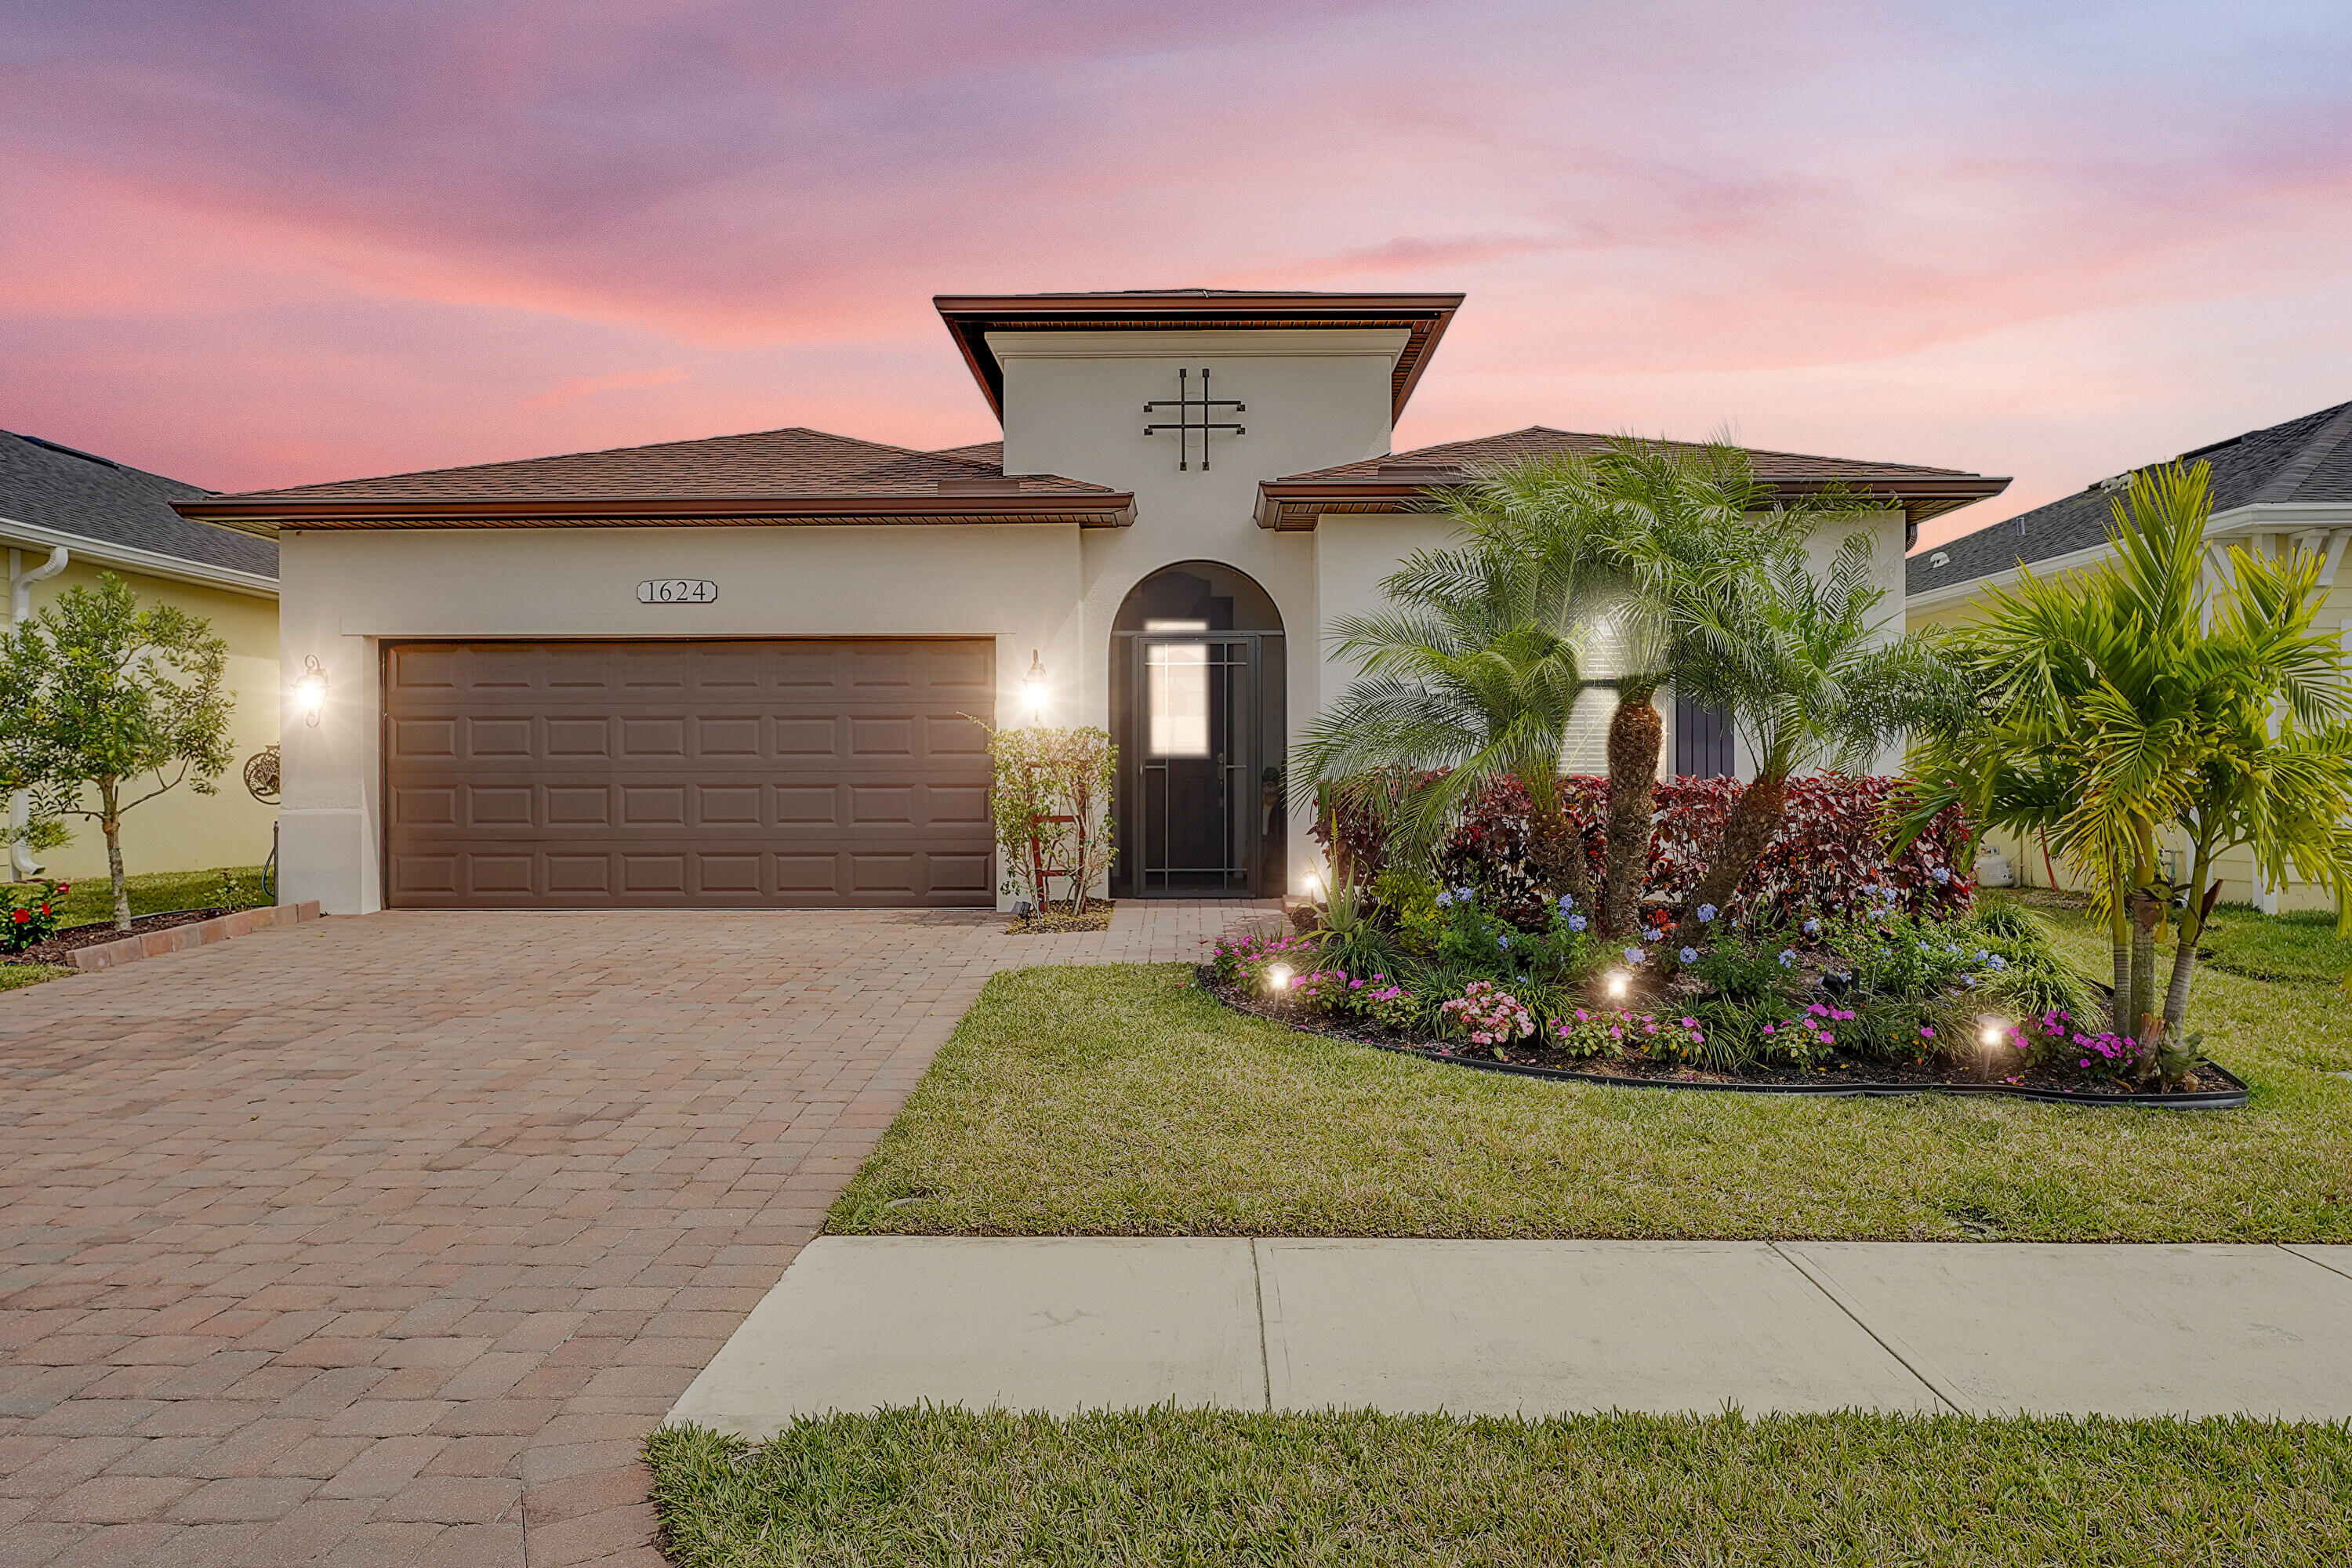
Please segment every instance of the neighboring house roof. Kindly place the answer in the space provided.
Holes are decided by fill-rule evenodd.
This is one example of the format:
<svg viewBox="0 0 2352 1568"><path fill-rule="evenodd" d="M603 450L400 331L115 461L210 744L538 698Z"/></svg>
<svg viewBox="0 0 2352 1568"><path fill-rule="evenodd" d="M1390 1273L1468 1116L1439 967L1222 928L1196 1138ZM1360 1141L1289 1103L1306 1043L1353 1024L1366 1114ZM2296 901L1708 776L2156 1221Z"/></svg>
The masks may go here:
<svg viewBox="0 0 2352 1568"><path fill-rule="evenodd" d="M2217 515L2251 505L2352 503L2352 401L2180 454L2179 460L2209 463L2212 511ZM2112 500L2129 474L2095 483L2085 489L1909 557L1906 590L1913 596L2105 545L2112 512Z"/></svg>
<svg viewBox="0 0 2352 1568"><path fill-rule="evenodd" d="M1621 437L1536 426L1500 435L1423 447L1266 481L1260 486L1259 525L1282 530L1312 529L1322 513L1379 513L1409 510L1429 489L1461 482L1484 470L1533 458L1568 454L1598 455ZM1836 484L1885 497L1904 510L1914 531L1921 521L2001 492L2009 479L1916 465L1747 449L1757 476L1785 495L1803 494ZM1658 439L1648 444L1671 449L1700 450L1704 444Z"/></svg>
<svg viewBox="0 0 2352 1568"><path fill-rule="evenodd" d="M0 536L18 548L64 545L73 553L96 563L192 581L213 582L266 593L274 588L278 564L275 543L191 521L173 510L173 503L205 497L204 489L37 437L0 430Z"/></svg>
<svg viewBox="0 0 2352 1568"><path fill-rule="evenodd" d="M1329 330L1402 329L1408 336L1391 374L1391 420L1401 415L1416 383L1465 296L1459 293L1395 294L1196 289L1171 289L1097 292L935 296L934 303L994 412L1002 418L1003 376L986 334L997 331L1204 331L1257 329Z"/></svg>
<svg viewBox="0 0 2352 1568"><path fill-rule="evenodd" d="M1132 520L1132 497L1096 485L1049 475L1003 476L999 464L949 453L924 452L793 426L776 430L193 499L180 503L183 514L271 535L282 525L311 529L405 529L436 527L639 526L828 522L1074 521L1088 525L1114 525Z"/></svg>

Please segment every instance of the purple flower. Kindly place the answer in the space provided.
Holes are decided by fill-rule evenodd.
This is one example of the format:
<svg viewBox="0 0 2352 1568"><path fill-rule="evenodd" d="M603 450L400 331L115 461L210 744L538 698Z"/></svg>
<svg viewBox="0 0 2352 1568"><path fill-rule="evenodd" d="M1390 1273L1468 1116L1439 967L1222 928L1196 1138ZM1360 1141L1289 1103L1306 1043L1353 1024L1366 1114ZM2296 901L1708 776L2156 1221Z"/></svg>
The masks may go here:
<svg viewBox="0 0 2352 1568"><path fill-rule="evenodd" d="M1442 890L1436 895L1434 902L1438 908L1450 908L1454 901L1452 894L1448 891Z"/></svg>
<svg viewBox="0 0 2352 1568"><path fill-rule="evenodd" d="M1569 916L1567 924L1571 931L1580 933L1585 931L1588 925L1587 918L1580 914Z"/></svg>
<svg viewBox="0 0 2352 1568"><path fill-rule="evenodd" d="M1717 918L1717 910L1713 904L1701 904L1696 912L1698 922L1702 924L1711 923Z"/></svg>
<svg viewBox="0 0 2352 1568"><path fill-rule="evenodd" d="M1951 879L1951 872L1947 868L1939 866L1934 868L1931 873L1935 880L1940 884L1948 884Z"/></svg>
<svg viewBox="0 0 2352 1568"><path fill-rule="evenodd" d="M1792 967L1796 960L1796 956L1792 949L1783 949L1778 956L1778 962L1784 968Z"/></svg>
<svg viewBox="0 0 2352 1568"><path fill-rule="evenodd" d="M1626 963L1637 965L1645 962L1647 955L1645 950L1638 946L1632 946L1623 950L1623 955Z"/></svg>
<svg viewBox="0 0 2352 1568"><path fill-rule="evenodd" d="M1822 922L1817 919L1808 919L1803 923L1802 929L1807 936L1818 936L1822 929Z"/></svg>
<svg viewBox="0 0 2352 1568"><path fill-rule="evenodd" d="M1695 963L1697 956L1697 952L1695 947L1685 946L1680 950L1679 956L1680 962L1685 964L1689 964Z"/></svg>

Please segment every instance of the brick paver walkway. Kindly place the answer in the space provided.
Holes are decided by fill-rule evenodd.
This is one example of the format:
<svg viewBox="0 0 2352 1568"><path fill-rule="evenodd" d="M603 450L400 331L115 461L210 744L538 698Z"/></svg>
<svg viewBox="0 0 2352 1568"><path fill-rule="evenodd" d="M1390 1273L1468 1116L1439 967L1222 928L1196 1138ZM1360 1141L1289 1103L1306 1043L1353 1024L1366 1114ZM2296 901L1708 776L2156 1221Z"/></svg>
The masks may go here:
<svg viewBox="0 0 2352 1568"><path fill-rule="evenodd" d="M1260 912L1232 905L1128 905L1108 933L1011 939L992 916L931 913L393 914L327 921L0 996L0 1564L657 1564L638 1442L789 1264L990 973L1020 964L1192 959L1203 938Z"/></svg>

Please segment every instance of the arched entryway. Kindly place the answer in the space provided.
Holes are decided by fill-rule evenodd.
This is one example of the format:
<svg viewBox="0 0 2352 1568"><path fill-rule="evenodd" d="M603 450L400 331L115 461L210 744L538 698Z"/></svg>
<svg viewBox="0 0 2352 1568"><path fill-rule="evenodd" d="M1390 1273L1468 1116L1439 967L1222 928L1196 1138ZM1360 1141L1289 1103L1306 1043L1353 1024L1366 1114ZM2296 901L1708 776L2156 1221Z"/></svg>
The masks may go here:
<svg viewBox="0 0 2352 1568"><path fill-rule="evenodd" d="M1133 897L1266 897L1286 890L1287 816L1283 804L1286 760L1286 659L1282 619L1270 596L1245 573L1213 562L1184 562L1155 571L1129 591L1113 625L1109 683L1112 731L1120 757L1115 798L1121 843L1113 888Z"/></svg>

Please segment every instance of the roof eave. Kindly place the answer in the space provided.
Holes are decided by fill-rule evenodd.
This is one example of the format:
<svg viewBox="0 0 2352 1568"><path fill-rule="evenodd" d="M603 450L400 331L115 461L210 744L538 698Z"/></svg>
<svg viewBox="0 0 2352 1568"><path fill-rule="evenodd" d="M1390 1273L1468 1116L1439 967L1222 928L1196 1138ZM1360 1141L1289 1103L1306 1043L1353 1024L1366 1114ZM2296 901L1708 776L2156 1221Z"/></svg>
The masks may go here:
<svg viewBox="0 0 2352 1568"><path fill-rule="evenodd" d="M937 295L932 300L999 421L1003 418L1003 371L983 340L990 330L1057 328L1080 331L1090 323L1150 320L1212 330L1236 322L1289 320L1299 324L1347 325L1352 321L1401 316L1418 317L1429 323L1392 383L1391 423L1399 416L1465 297L1462 293L1334 294L1304 291L1271 291L1244 295L1133 295L1071 293L1008 295Z"/></svg>
<svg viewBox="0 0 2352 1568"><path fill-rule="evenodd" d="M1256 517L1259 527L1279 531L1312 531L1323 510L1339 509L1372 513L1416 510L1421 498L1475 477L1465 469L1458 479L1269 480L1260 484ZM1815 495L1836 486L1889 499L1905 512L1911 543L1921 522L2003 492L2011 481L2009 478L1966 475L1917 477L1856 474L1824 478L1759 476L1779 496Z"/></svg>
<svg viewBox="0 0 2352 1568"><path fill-rule="evenodd" d="M715 526L983 522L1078 522L1081 526L1117 527L1133 523L1133 495L1107 491L1096 494L932 494L873 497L593 498L555 500L523 499L455 499L275 500L265 498L205 498L174 505L183 516L273 538L283 529L366 531L481 527Z"/></svg>
<svg viewBox="0 0 2352 1568"><path fill-rule="evenodd" d="M0 547L17 544L40 549L67 548L70 559L121 569L143 575L218 588L246 595L276 599L279 591L277 578L9 519L0 519Z"/></svg>

